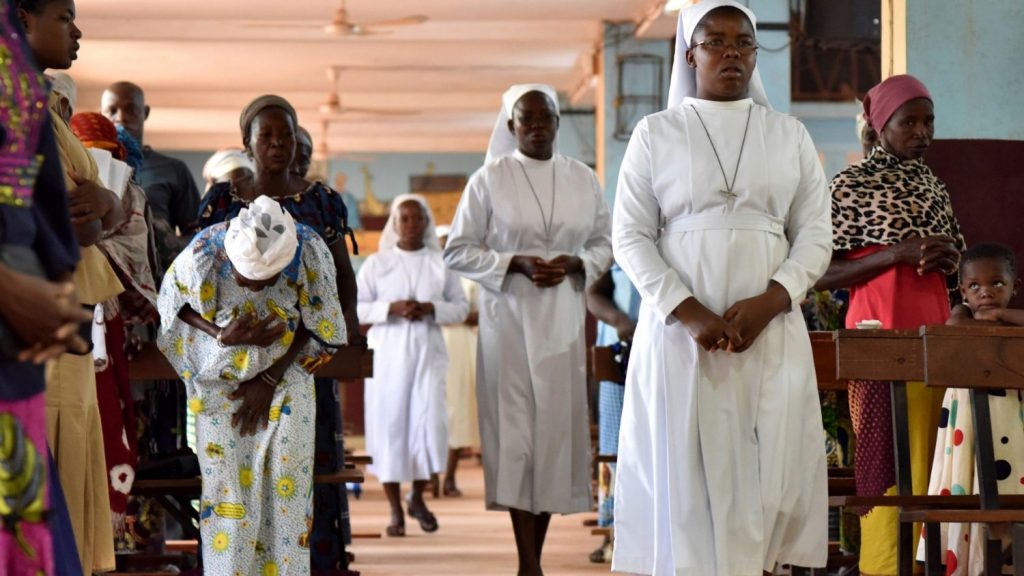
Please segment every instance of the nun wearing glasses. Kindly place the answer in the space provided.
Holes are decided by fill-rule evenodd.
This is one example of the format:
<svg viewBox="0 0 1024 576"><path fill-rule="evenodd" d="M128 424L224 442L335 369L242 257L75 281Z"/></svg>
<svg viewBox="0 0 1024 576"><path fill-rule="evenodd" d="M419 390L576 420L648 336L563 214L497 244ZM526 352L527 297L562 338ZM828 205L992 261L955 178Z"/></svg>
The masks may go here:
<svg viewBox="0 0 1024 576"><path fill-rule="evenodd" d="M634 131L618 178L613 235L615 257L639 291L642 303L629 366L620 435L615 506L614 571L659 576L757 576L770 573L780 562L809 568L826 566L827 506L824 440L811 346L798 304L829 264L831 249L830 193L813 143L801 122L771 110L757 72L756 16L746 7L731 0L707 0L681 11L668 109L645 118Z"/></svg>

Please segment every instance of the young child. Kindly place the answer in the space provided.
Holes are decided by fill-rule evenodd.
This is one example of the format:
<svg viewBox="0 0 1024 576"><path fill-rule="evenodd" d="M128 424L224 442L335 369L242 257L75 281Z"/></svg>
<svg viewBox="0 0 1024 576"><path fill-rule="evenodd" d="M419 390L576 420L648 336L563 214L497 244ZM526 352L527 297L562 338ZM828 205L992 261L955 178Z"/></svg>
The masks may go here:
<svg viewBox="0 0 1024 576"><path fill-rule="evenodd" d="M947 325L995 325L1024 326L1024 310L1008 308L1009 302L1020 288L1015 255L1008 247L998 244L979 244L968 250L962 258L960 270L963 303L953 308ZM928 494L960 495L977 493L972 407L968 390L951 388L946 391L941 414ZM999 494L1024 494L1024 390L989 390L991 417ZM944 524L942 534L948 576L978 575L984 572L984 539L979 524ZM923 540L918 551L918 558L924 560Z"/></svg>

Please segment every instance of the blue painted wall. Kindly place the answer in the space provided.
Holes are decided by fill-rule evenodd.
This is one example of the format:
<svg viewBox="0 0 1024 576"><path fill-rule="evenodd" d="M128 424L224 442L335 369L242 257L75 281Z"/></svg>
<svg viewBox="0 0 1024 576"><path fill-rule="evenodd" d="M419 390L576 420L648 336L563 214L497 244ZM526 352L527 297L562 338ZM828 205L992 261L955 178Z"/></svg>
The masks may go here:
<svg viewBox="0 0 1024 576"><path fill-rule="evenodd" d="M1024 139L1024 114L1020 114L1024 80L1019 57L1024 51L1024 36L1019 32L1024 20L1024 0L907 0L907 71L918 77L929 87L936 104L936 137L944 139Z"/></svg>

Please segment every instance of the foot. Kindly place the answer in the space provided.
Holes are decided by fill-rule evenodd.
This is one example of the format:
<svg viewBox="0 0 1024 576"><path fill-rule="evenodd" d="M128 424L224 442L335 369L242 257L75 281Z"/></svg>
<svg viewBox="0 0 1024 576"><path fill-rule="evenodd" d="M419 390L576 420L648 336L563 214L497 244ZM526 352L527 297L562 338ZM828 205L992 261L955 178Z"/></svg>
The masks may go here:
<svg viewBox="0 0 1024 576"><path fill-rule="evenodd" d="M409 516L417 520L422 530L427 533L432 533L437 531L439 527L436 517L429 511L425 505L421 502L419 506L410 503L408 511Z"/></svg>
<svg viewBox="0 0 1024 576"><path fill-rule="evenodd" d="M601 564L610 562L611 556L611 540L607 538L601 543L603 544L589 554L589 559L591 563Z"/></svg>
<svg viewBox="0 0 1024 576"><path fill-rule="evenodd" d="M385 531L389 537L405 537L405 528L404 515L400 512L396 513L398 514L392 513L391 522Z"/></svg>
<svg viewBox="0 0 1024 576"><path fill-rule="evenodd" d="M462 493L457 487L454 480L448 480L446 479L443 485L443 495L446 497L461 497Z"/></svg>

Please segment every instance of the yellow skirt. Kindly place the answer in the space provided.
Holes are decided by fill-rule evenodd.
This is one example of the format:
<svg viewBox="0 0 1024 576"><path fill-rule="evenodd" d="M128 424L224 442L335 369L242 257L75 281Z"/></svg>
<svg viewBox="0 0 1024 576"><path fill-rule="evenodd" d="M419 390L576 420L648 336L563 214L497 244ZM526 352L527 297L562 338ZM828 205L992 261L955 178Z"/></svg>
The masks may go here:
<svg viewBox="0 0 1024 576"><path fill-rule="evenodd" d="M115 568L114 545L103 438L98 406L94 366L92 355L80 356L65 354L47 365L46 415L47 419L47 434L66 499L78 552L85 574L90 574L94 571L109 571Z"/></svg>
<svg viewBox="0 0 1024 576"><path fill-rule="evenodd" d="M928 388L921 382L909 382L907 386L908 408L908 423L910 442L910 454L913 494L926 494L930 476L929 472L936 436L943 394L943 390ZM898 510L892 507L875 507L866 515L861 518L861 539L859 568L862 576L895 576L897 572ZM921 526L915 525L913 543L918 543ZM897 493L894 485L885 494L890 495ZM924 569L917 565L914 572Z"/></svg>

